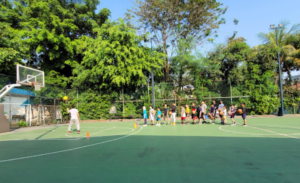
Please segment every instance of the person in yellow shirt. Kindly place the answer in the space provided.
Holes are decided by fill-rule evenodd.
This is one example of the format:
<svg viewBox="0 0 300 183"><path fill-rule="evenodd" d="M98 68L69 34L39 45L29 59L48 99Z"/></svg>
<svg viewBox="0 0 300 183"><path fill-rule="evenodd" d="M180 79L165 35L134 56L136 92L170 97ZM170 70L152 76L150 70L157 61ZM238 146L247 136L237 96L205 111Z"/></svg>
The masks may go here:
<svg viewBox="0 0 300 183"><path fill-rule="evenodd" d="M186 114L187 124L189 124L189 120L190 112L189 105L186 105L186 111L185 109Z"/></svg>

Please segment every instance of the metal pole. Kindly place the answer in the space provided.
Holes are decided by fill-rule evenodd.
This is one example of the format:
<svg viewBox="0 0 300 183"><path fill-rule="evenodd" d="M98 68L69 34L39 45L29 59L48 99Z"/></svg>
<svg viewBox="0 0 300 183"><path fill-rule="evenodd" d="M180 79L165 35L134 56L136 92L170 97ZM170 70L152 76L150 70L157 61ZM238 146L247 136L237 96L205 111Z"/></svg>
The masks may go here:
<svg viewBox="0 0 300 183"><path fill-rule="evenodd" d="M78 99L78 88L77 91L77 110L79 108Z"/></svg>
<svg viewBox="0 0 300 183"><path fill-rule="evenodd" d="M124 114L124 93L123 84L122 87L122 92L123 104L123 116Z"/></svg>
<svg viewBox="0 0 300 183"><path fill-rule="evenodd" d="M151 68L152 76L152 97L153 109L155 109L155 100L154 85L154 80L153 67ZM151 60L152 58L152 38L151 40Z"/></svg>
<svg viewBox="0 0 300 183"><path fill-rule="evenodd" d="M282 82L281 77L281 69L280 58L280 54L278 50L278 60L279 76L279 81L280 89L281 105L281 114L279 114L279 116L283 116L284 115L284 111L283 98ZM277 32L278 28L275 28L276 38L277 45L279 48L278 38L278 34Z"/></svg>

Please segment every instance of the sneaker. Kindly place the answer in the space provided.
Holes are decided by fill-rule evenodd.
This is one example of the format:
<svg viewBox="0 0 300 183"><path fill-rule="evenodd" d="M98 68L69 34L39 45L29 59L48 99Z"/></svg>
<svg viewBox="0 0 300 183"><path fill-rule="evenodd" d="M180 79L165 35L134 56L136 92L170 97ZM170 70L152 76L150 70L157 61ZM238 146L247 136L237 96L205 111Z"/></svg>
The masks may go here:
<svg viewBox="0 0 300 183"><path fill-rule="evenodd" d="M80 134L80 131L77 131L77 134Z"/></svg>
<svg viewBox="0 0 300 183"><path fill-rule="evenodd" d="M236 125L236 122L234 122L234 125Z"/></svg>
<svg viewBox="0 0 300 183"><path fill-rule="evenodd" d="M68 131L68 135L69 134L72 132Z"/></svg>
<svg viewBox="0 0 300 183"><path fill-rule="evenodd" d="M199 122L199 125L202 125L202 122Z"/></svg>
<svg viewBox="0 0 300 183"><path fill-rule="evenodd" d="M247 124L243 124L243 126L247 126Z"/></svg>
<svg viewBox="0 0 300 183"><path fill-rule="evenodd" d="M147 124L145 124L142 126L147 126Z"/></svg>
<svg viewBox="0 0 300 183"><path fill-rule="evenodd" d="M159 126L159 124L156 124L156 126Z"/></svg>

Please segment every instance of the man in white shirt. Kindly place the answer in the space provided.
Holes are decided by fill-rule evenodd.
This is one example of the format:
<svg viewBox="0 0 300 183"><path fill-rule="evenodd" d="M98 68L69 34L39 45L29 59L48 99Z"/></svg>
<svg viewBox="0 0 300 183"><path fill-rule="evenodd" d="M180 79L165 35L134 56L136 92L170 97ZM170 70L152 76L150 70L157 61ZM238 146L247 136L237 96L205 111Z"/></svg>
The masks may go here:
<svg viewBox="0 0 300 183"><path fill-rule="evenodd" d="M71 118L70 123L68 128L68 132L70 135L71 128L74 122L76 125L77 129L77 133L80 134L80 127L79 122L80 116L78 110L73 106L75 105L72 105L72 109L69 110L69 108L67 108L67 112L71 114Z"/></svg>

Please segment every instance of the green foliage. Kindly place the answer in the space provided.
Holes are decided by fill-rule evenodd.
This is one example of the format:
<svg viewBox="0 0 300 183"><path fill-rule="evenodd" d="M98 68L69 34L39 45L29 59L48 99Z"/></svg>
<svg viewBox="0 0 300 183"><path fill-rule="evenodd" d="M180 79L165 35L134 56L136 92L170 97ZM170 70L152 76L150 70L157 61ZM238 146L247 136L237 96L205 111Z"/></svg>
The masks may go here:
<svg viewBox="0 0 300 183"><path fill-rule="evenodd" d="M143 40L143 36L137 36L134 30L130 28L121 20L117 23L113 22L113 23L108 22L99 29L97 29L98 34L96 39L85 37L86 50L84 52L83 60L81 64L68 62L74 68L73 73L75 76L73 86L77 87L84 86L88 83L90 85L96 85L100 88L108 89L121 87L122 85L129 86L137 86L146 83L146 78L143 72L151 70L151 67L159 69L162 64L162 53L154 52L152 56L145 52L145 48L140 45L140 41Z"/></svg>
<svg viewBox="0 0 300 183"><path fill-rule="evenodd" d="M24 127L28 126L28 123L23 120L19 120L17 124L19 127Z"/></svg>

